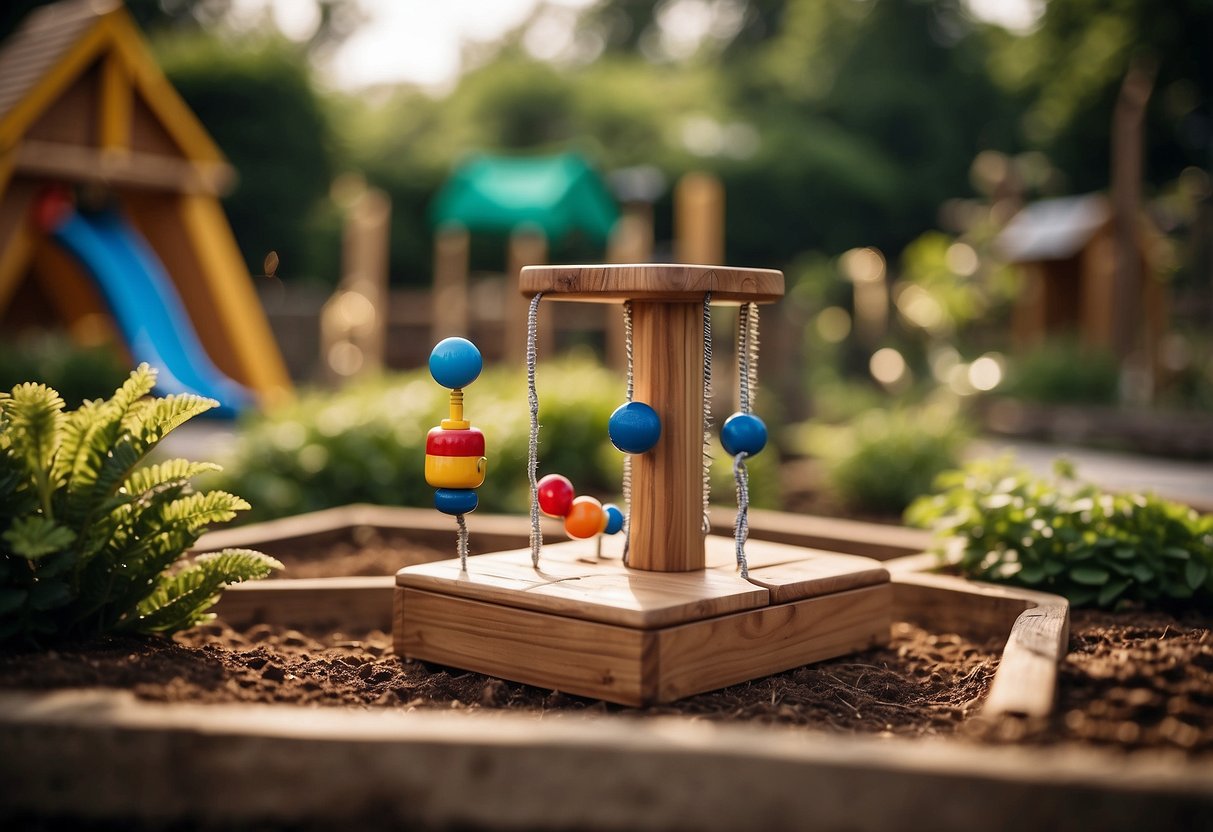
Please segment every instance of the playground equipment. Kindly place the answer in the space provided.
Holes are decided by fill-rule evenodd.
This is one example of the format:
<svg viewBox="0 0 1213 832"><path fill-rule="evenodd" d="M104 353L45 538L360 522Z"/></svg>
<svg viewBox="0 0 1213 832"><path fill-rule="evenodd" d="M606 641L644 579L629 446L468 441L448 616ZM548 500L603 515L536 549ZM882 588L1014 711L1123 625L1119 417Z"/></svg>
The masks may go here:
<svg viewBox="0 0 1213 832"><path fill-rule="evenodd" d="M762 450L766 430L748 408L756 360L756 304L773 302L783 294L783 275L777 271L701 266L618 265L525 268L521 276L522 294L531 298L528 320L528 369L533 380L535 335L540 299L625 304L632 358L627 400L651 406L660 432L645 415L638 435L628 433L622 444L632 449L625 478L626 531L595 551L585 539L541 547L537 516L544 505L562 509L571 487L541 490L534 441L531 459L533 545L527 549L406 567L397 576L394 642L397 653L633 706L675 699L882 643L889 635L891 593L888 572L873 560L746 539L745 456ZM738 474L739 513L734 541L705 535L705 435L711 423L704 405L710 391L710 304L741 305L739 344L742 407L721 432ZM534 438L539 408L532 379L529 401Z"/></svg>
<svg viewBox="0 0 1213 832"><path fill-rule="evenodd" d="M0 328L7 333L60 321L79 342L123 342L133 359L158 367L162 392L192 391L218 399L227 413L289 393L291 383L218 199L234 177L222 154L162 74L121 3L68 1L36 8L0 48ZM97 211L74 210L65 195L77 189Z"/></svg>

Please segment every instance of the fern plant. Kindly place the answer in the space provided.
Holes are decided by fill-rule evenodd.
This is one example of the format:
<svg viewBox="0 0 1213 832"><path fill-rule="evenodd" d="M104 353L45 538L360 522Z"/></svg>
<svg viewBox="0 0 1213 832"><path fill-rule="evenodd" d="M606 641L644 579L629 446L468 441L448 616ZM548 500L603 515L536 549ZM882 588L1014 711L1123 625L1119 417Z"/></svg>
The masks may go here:
<svg viewBox="0 0 1213 832"><path fill-rule="evenodd" d="M34 641L92 635L117 630L167 634L210 618L206 611L228 584L265 577L282 564L255 551L234 549L195 558L191 563L178 563L209 524L225 522L250 506L242 499L224 491L193 492L191 478L219 466L179 459L141 466L145 456L174 428L216 405L215 401L190 394L149 398L157 374L145 364L136 369L110 399L86 401L75 411L66 411L60 394L45 385L25 382L0 395L0 642L22 638Z"/></svg>

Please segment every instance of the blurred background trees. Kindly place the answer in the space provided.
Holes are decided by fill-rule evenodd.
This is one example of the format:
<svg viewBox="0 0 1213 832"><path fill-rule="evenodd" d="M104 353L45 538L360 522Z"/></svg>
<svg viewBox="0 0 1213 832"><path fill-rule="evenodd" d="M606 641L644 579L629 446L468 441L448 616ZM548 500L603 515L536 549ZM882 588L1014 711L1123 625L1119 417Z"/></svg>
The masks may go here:
<svg viewBox="0 0 1213 832"><path fill-rule="evenodd" d="M1114 111L1131 68L1146 80L1142 206L1160 233L1159 277L1171 283L1178 321L1163 350L1172 383L1164 394L1183 407L1213 408L1213 9L1210 0L1038 0L1036 17L1014 31L973 14L979 0L596 0L574 7L540 2L526 19L494 42L465 44L461 74L439 90L403 85L341 90L328 81L331 55L368 20L358 0L316 0L316 24L308 35L288 39L254 0L127 0L169 77L229 156L241 178L225 204L251 272L258 273L269 250L279 254L284 282L335 285L339 272L344 173L354 173L391 197L390 281L397 287L426 287L432 278L431 200L456 163L472 152L543 153L580 150L605 173L642 165L659 169L667 185L692 169L717 174L727 192L726 262L785 269L790 290L783 308L797 332L793 355L764 361L794 375L819 422L839 424L890 398L906 409L887 418L864 420L850 442L873 449L874 471L892 448L910 447L938 467L953 461L958 445L923 423L949 407L934 394L983 392L999 385L1027 398L1107 404L1123 397L1123 376L1114 359L1066 343L1007 359L1010 301L1022 287L1000 257L996 237L1015 211L1036 198L1109 190ZM835 434L791 431L785 450L848 446ZM863 285L880 286L885 319L873 330L858 307ZM492 240L473 243L473 267L502 269L505 247ZM672 238L671 187L654 204L655 238ZM39 1L15 0L0 9L0 39ZM598 258L569 242L553 241L553 259Z"/></svg>

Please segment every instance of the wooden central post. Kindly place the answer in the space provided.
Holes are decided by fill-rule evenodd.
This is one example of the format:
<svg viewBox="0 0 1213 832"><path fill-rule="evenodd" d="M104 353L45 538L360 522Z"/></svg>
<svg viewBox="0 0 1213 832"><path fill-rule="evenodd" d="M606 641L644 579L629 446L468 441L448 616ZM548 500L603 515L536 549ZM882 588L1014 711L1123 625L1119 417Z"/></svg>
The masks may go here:
<svg viewBox="0 0 1213 832"><path fill-rule="evenodd" d="M657 445L648 452L632 456L631 528L629 566L636 569L665 572L702 570L705 565L702 525L703 405L703 302L632 302L633 330L634 400L650 404L661 417L662 433Z"/></svg>

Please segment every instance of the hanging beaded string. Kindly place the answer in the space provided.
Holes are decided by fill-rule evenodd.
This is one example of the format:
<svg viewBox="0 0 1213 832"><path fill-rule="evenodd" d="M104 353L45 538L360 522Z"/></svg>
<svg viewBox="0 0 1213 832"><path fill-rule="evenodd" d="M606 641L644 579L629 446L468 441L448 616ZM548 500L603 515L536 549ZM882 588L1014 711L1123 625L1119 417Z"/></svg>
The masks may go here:
<svg viewBox="0 0 1213 832"><path fill-rule="evenodd" d="M457 535L457 550L461 565L461 571L466 573L469 544L468 545L469 534L464 514L461 513L456 516L458 530Z"/></svg>
<svg viewBox="0 0 1213 832"><path fill-rule="evenodd" d="M530 537L532 564L534 568L538 568L542 539L537 479L539 426L538 419L539 409L536 382L538 307L544 293L540 292L533 297L529 305L527 321L527 347L526 351L528 394L528 400L530 416L530 426L528 450L528 469L530 492L531 533Z"/></svg>
<svg viewBox="0 0 1213 832"><path fill-rule="evenodd" d="M634 395L633 344L633 322L631 300L625 300L623 305L624 321L626 365L626 402L632 402ZM624 537L622 559L624 566L628 564L630 545L631 491L631 454L624 456L622 495L624 503L624 520L623 531Z"/></svg>
<svg viewBox="0 0 1213 832"><path fill-rule="evenodd" d="M709 513L711 464L712 394L712 365L711 292L707 292L704 297L703 312L703 349L704 353L703 374L703 479L702 485L703 501L702 531L706 536L711 530Z"/></svg>
<svg viewBox="0 0 1213 832"><path fill-rule="evenodd" d="M752 387L756 384L758 341L758 305L750 303L741 305L738 324L739 412L727 421L721 436L726 448L733 455L738 509L734 530L736 558L742 579L748 577L748 564L744 548L748 535L748 510L749 506L748 475L745 459L761 450L766 440L765 427L757 417L752 415ZM761 429L760 436L756 431L755 424ZM728 430L733 422L733 431Z"/></svg>

